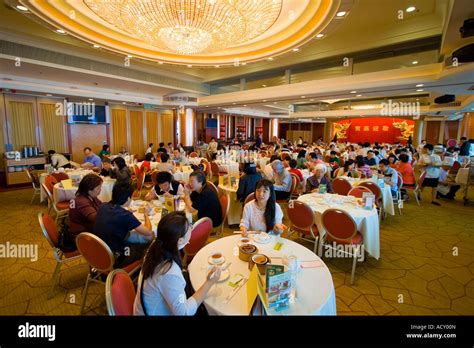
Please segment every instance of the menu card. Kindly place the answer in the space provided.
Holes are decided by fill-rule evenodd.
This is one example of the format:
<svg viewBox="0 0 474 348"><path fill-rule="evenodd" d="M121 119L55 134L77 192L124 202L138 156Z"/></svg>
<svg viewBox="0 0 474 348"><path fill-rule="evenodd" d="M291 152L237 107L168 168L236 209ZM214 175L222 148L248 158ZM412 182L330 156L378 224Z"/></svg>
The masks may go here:
<svg viewBox="0 0 474 348"><path fill-rule="evenodd" d="M218 184L219 186L223 186L224 184L224 175L219 175L219 180Z"/></svg>
<svg viewBox="0 0 474 348"><path fill-rule="evenodd" d="M64 189L71 189L73 185L72 184L72 180L70 179L65 179L67 180L62 180L61 183Z"/></svg>
<svg viewBox="0 0 474 348"><path fill-rule="evenodd" d="M319 188L318 186L319 192L321 194L325 194L327 191L327 185L325 184L319 184Z"/></svg>
<svg viewBox="0 0 474 348"><path fill-rule="evenodd" d="M362 204L363 208L368 210L372 210L375 202L375 195L371 193L365 192L363 192L362 197Z"/></svg>
<svg viewBox="0 0 474 348"><path fill-rule="evenodd" d="M273 312L277 312L288 308L290 304L290 300L292 287L291 276L291 272L285 272L279 273L282 269L280 268L267 267L267 269L265 278L261 277L258 278L258 293L269 316ZM276 272L272 275L266 275L270 272L271 273Z"/></svg>

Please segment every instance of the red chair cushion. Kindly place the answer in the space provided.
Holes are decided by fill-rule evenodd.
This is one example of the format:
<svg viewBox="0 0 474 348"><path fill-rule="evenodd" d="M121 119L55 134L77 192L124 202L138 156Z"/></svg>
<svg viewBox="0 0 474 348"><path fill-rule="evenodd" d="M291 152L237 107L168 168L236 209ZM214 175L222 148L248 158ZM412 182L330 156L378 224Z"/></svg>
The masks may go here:
<svg viewBox="0 0 474 348"><path fill-rule="evenodd" d="M311 231L309 229L305 229L297 227L298 226L293 225L292 228L294 231L302 233L306 235L311 235ZM312 229L314 236L318 236L319 234L319 232L316 224L313 224L312 227Z"/></svg>
<svg viewBox="0 0 474 348"><path fill-rule="evenodd" d="M77 251L69 252L65 252L63 253L65 258L70 258L75 257L80 255L80 254L79 250L75 250Z"/></svg>
<svg viewBox="0 0 474 348"><path fill-rule="evenodd" d="M112 300L114 309L115 315L126 315L128 316L133 315L133 308L135 297L135 289L132 281L128 275L121 273L115 275L111 289Z"/></svg>
<svg viewBox="0 0 474 348"><path fill-rule="evenodd" d="M65 210L69 209L70 202L68 201L63 201L61 202L57 202L56 205L57 209L60 210Z"/></svg>
<svg viewBox="0 0 474 348"><path fill-rule="evenodd" d="M326 240L331 242L335 242L339 244L352 244L354 245L361 244L363 239L361 234L359 233L361 232L357 232L353 238L351 239L353 240L343 240L333 239L328 233L326 239Z"/></svg>

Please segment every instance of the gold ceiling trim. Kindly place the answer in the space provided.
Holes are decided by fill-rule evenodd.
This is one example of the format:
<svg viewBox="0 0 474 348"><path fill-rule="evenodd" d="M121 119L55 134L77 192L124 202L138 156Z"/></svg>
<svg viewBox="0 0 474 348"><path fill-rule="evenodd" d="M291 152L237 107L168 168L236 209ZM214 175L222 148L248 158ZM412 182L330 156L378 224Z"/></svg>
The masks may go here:
<svg viewBox="0 0 474 348"><path fill-rule="evenodd" d="M94 21L89 17L79 11L74 6L74 1L34 0L21 0L21 4L28 7L32 13L54 27L64 29L68 34L92 44L97 44L106 49L121 54L149 60L181 65L190 64L198 66L233 65L236 61L240 63L258 61L285 53L296 47L300 46L312 39L317 34L323 31L335 16L341 0L310 0L301 15L291 21L287 27L264 39L230 48L212 54L190 55L176 54L156 50L150 45L143 42L138 43L125 34L104 25L99 21Z"/></svg>

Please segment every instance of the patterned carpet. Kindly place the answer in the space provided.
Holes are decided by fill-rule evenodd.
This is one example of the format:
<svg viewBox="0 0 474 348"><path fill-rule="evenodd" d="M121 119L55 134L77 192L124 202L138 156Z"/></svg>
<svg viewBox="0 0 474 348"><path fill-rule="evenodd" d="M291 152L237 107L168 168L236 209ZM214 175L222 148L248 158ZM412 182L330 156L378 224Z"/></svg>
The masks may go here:
<svg viewBox="0 0 474 348"><path fill-rule="evenodd" d="M350 271L352 263L350 259L324 259L332 273L336 294L338 315L474 315L474 207L472 203L467 206L462 205L459 193L456 201L441 201L442 207L437 207L425 202L419 208L413 198L406 203L402 215L390 216L380 225L381 256L379 260L368 258L364 263L358 263L354 285L350 285ZM0 209L2 217L0 224L0 243L38 244L38 260L32 263L30 259L10 258L0 259L0 278L2 282L0 289L0 315L78 315L82 299L81 291L87 275L87 264L79 261L69 270L61 274L60 285L50 300L48 296L55 263L51 249L41 234L37 219L37 212L46 210L46 205L38 203L38 199L30 206L32 189L25 189L0 193ZM91 284L85 310L85 315L106 315L104 285ZM474 199L472 186L470 199ZM423 195L428 200L428 191ZM227 229L226 234L231 233L232 229Z"/></svg>

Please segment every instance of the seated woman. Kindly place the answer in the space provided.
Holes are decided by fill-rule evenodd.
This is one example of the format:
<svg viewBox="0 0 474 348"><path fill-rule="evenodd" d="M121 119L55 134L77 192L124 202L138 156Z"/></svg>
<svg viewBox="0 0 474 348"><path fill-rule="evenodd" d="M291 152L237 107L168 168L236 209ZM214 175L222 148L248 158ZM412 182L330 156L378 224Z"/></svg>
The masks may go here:
<svg viewBox="0 0 474 348"><path fill-rule="evenodd" d="M392 168L397 169L399 165L398 160L396 155L392 154L391 153L388 157L389 166Z"/></svg>
<svg viewBox="0 0 474 348"><path fill-rule="evenodd" d="M162 316L169 315L194 315L213 285L218 281L221 271L220 267L215 267L210 270L204 283L189 299L186 294L186 281L182 272L182 264L180 254L180 250L184 248L191 238L191 229L184 212L172 212L161 219L158 225L156 239L149 248L138 279L138 287L134 305L134 315L158 315Z"/></svg>
<svg viewBox="0 0 474 348"><path fill-rule="evenodd" d="M355 163L353 160L349 160L345 162L344 165L343 169L339 170L337 176L337 177L346 176L354 178L360 178L361 174L355 168Z"/></svg>
<svg viewBox="0 0 474 348"><path fill-rule="evenodd" d="M216 193L207 185L205 173L199 171L195 171L190 174L189 182L184 189L184 200L188 211L192 213L197 210L199 219L205 217L209 217L213 222L213 227L221 226L222 220L222 212L219 200Z"/></svg>
<svg viewBox="0 0 474 348"><path fill-rule="evenodd" d="M240 225L240 230L242 231L242 235L246 236L248 231L259 231L268 232L274 230L280 232L288 228L282 224L283 214L281 207L276 201L274 188L272 182L263 178L262 180L258 181L255 190L255 199L247 203L244 207L242 219Z"/></svg>
<svg viewBox="0 0 474 348"><path fill-rule="evenodd" d="M157 185L146 195L145 200L150 200L157 199L159 196L163 195L168 197L177 195L180 196L184 194L184 187L178 181L174 180L172 174L168 172L158 172L156 177Z"/></svg>
<svg viewBox="0 0 474 348"><path fill-rule="evenodd" d="M106 144L104 144L101 151L100 151L98 155L102 160L107 157L110 156L110 146Z"/></svg>
<svg viewBox="0 0 474 348"><path fill-rule="evenodd" d="M369 165L365 162L363 157L362 155L358 155L356 158L356 166L357 170L363 174L366 178L370 178L372 175L372 173Z"/></svg>
<svg viewBox="0 0 474 348"><path fill-rule="evenodd" d="M70 204L69 215L69 227L67 231L67 239L70 243L67 244L73 249L77 249L75 246L75 240L78 234L85 232L92 232L96 218L97 212L102 203L97 197L100 194L103 181L101 177L95 174L87 174L82 179L80 183L74 199Z"/></svg>
<svg viewBox="0 0 474 348"><path fill-rule="evenodd" d="M330 181L326 175L327 169L326 164L317 164L313 172L312 176L308 178L306 182L305 193L317 192L319 190L319 186L322 184L326 185L326 192L333 193L332 185Z"/></svg>
<svg viewBox="0 0 474 348"><path fill-rule="evenodd" d="M302 169L306 168L306 166L305 164L307 160L306 157L306 151L305 149L301 149L298 154L297 159L297 167L298 169Z"/></svg>
<svg viewBox="0 0 474 348"><path fill-rule="evenodd" d="M258 181L262 179L262 175L258 172L254 163L245 163L244 170L245 174L240 178L239 183L238 189L236 195L240 202L244 202L247 196L255 191L255 188Z"/></svg>
<svg viewBox="0 0 474 348"><path fill-rule="evenodd" d="M112 160L112 167L110 177L113 178L117 179L116 185L117 184L130 184L131 180L131 172L129 168L127 166L125 160L121 157L116 157L116 158Z"/></svg>
<svg viewBox="0 0 474 348"><path fill-rule="evenodd" d="M274 174L273 178L274 184L275 195L277 200L284 200L288 199L291 193L291 175L284 167L283 163L279 160L276 160L271 163Z"/></svg>
<svg viewBox="0 0 474 348"><path fill-rule="evenodd" d="M160 155L161 162L157 163L157 165L156 169L161 172L161 171L165 171L169 172L173 174L175 172L174 167L170 160L170 156L166 153L162 152Z"/></svg>
<svg viewBox="0 0 474 348"><path fill-rule="evenodd" d="M148 153L145 155L145 159L142 163L140 169L143 172L150 172L151 170L151 162L154 162L155 159L153 154L152 153Z"/></svg>

